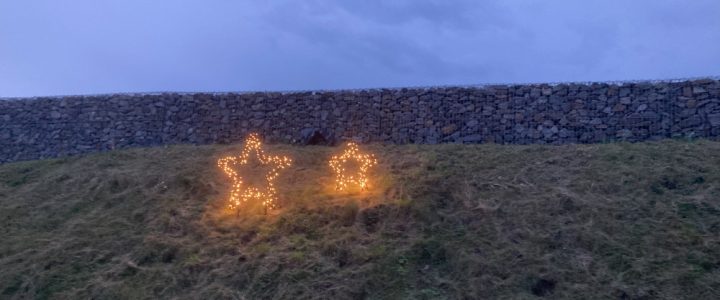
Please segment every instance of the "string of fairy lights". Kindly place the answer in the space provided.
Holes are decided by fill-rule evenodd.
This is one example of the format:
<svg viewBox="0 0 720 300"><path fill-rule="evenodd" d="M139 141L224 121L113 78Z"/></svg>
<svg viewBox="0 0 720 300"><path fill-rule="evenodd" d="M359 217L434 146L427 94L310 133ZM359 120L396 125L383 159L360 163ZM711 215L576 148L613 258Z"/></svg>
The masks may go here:
<svg viewBox="0 0 720 300"><path fill-rule="evenodd" d="M367 172L373 166L377 164L377 160L373 154L362 153L356 143L348 142L342 155L336 155L331 157L329 164L335 174L336 189L341 191L347 189L349 185L354 184L358 185L362 191L367 188L368 180ZM357 173L347 172L347 163L351 160L355 160L359 166Z"/></svg>
<svg viewBox="0 0 720 300"><path fill-rule="evenodd" d="M265 209L277 209L278 195L274 180L280 175L280 171L292 165L292 159L286 156L274 155L269 155L264 152L262 143L258 135L253 133L247 137L240 155L223 157L218 160L218 165L230 178L232 182L229 200L228 209L239 211L243 205L250 201L256 201L262 204ZM365 191L368 187L368 171L377 164L377 160L373 154L361 152L357 143L350 142L346 144L342 153L331 157L329 161L329 165L334 173L336 190L340 191L347 190L352 184ZM249 164L253 153L261 165L271 167L264 176L264 186L250 186L244 182L243 177L248 175L239 174L235 167ZM357 166L356 170L349 171L347 165L354 160Z"/></svg>
<svg viewBox="0 0 720 300"><path fill-rule="evenodd" d="M228 156L218 160L218 166L231 178L232 182L229 204L229 209L239 209L241 205L251 200L260 201L264 207L272 209L277 207L277 192L274 182L279 175L281 170L291 166L292 160L286 156L273 156L265 154L259 137L255 134L250 134L246 140L242 151L239 156ZM270 170L265 174L266 184L264 188L250 186L244 187L242 176L232 167L236 165L245 165L249 163L249 159L253 151L261 165L269 166Z"/></svg>

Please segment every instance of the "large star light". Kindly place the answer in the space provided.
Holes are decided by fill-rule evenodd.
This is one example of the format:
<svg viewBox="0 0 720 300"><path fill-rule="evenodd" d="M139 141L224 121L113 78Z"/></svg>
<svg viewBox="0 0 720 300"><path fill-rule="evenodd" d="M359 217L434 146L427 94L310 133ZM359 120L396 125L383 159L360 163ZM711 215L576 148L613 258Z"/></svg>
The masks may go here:
<svg viewBox="0 0 720 300"><path fill-rule="evenodd" d="M345 151L340 155L332 156L329 162L329 164L335 174L336 188L338 190L346 190L350 184L356 184L364 191L367 187L368 183L367 172L373 166L377 164L377 160L375 159L374 155L360 152L358 145L352 142L346 144ZM350 172L345 168L350 160L355 160L359 166L355 172Z"/></svg>
<svg viewBox="0 0 720 300"><path fill-rule="evenodd" d="M260 139L256 134L250 134L245 141L243 149L239 156L230 156L222 158L218 160L218 165L232 180L232 189L230 194L229 205L229 209L238 209L243 204L251 200L255 200L261 202L265 208L276 209L277 195L277 191L274 184L274 180L279 176L279 171L292 165L292 161L289 157L283 156L271 156L264 153ZM257 187L249 186L243 183L243 176L236 171L232 166L241 165L247 165L253 152L255 153L258 160L261 165L269 166L270 168L265 175L265 184L261 187Z"/></svg>

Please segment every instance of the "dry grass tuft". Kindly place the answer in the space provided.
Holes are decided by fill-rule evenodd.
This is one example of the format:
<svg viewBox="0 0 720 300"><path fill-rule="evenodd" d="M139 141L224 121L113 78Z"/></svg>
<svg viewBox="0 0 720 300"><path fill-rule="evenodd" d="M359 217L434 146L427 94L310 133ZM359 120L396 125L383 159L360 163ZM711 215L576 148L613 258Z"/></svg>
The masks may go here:
<svg viewBox="0 0 720 300"><path fill-rule="evenodd" d="M282 209L263 215L260 207L249 208L238 215L226 209L228 180L216 166L217 157L241 150L240 146L180 146L126 150L79 157L0 165L0 298L17 299L138 298L316 299L379 298L453 299L465 298L666 299L720 299L720 143L667 141L655 143L547 146L453 145L423 146L368 145L381 162L371 178L371 189L365 193L337 192L326 160L337 148L270 145L268 151L292 155L295 165L280 176L278 184Z"/></svg>

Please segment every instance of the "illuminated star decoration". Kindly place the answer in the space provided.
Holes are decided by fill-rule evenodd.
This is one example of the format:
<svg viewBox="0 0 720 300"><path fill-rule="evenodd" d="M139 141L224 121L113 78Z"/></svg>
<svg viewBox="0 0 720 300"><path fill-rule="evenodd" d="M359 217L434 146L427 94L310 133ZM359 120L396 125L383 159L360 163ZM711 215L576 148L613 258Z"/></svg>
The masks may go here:
<svg viewBox="0 0 720 300"><path fill-rule="evenodd" d="M360 186L361 190L366 190L368 180L367 175L368 169L377 164L377 161L372 154L361 153L357 144L350 142L347 143L345 151L340 156L332 156L329 162L329 164L335 174L336 180L336 190L346 190L349 184L356 184ZM358 171L354 174L348 174L345 167L348 160L356 160L359 165Z"/></svg>
<svg viewBox="0 0 720 300"><path fill-rule="evenodd" d="M274 180L278 177L280 170L288 167L293 163L291 159L285 156L270 156L265 154L262 148L262 144L259 138L256 134L250 134L245 141L243 149L239 156L230 156L222 158L218 160L218 165L231 179L233 183L229 201L229 209L238 209L244 203L250 200L256 200L261 202L265 208L276 209L277 191L274 185ZM260 164L272 167L265 175L266 183L265 187L261 189L257 187L247 186L243 186L243 180L241 175L230 166L235 165L246 165L253 150L260 163Z"/></svg>

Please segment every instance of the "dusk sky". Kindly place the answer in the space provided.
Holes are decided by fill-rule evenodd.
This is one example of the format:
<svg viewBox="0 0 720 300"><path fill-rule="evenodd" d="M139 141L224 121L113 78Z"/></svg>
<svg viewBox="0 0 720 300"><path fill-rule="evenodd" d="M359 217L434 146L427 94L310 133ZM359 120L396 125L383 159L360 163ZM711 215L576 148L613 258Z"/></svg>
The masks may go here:
<svg viewBox="0 0 720 300"><path fill-rule="evenodd" d="M662 79L720 75L720 0L707 0L489 1L411 0L334 1L308 0L301 1L159 0L0 0L0 97L87 94L123 92L296 90L539 82Z"/></svg>

